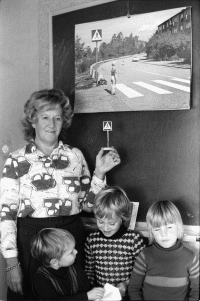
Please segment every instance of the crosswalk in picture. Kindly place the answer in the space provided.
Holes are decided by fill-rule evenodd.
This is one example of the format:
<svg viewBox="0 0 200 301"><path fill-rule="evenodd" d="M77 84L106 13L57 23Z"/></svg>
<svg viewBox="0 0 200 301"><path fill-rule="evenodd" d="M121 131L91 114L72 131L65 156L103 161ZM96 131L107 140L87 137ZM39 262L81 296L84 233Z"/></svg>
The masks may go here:
<svg viewBox="0 0 200 301"><path fill-rule="evenodd" d="M172 81L160 80L153 80L152 83L142 82L143 81L137 82L132 82L133 85L129 86L129 87L124 84L116 84L116 89L123 93L126 97L130 98L141 97L145 95L137 91L137 86L143 87L144 89L148 90L157 94L171 94L174 92L168 88L170 88L170 87L178 90L190 93L190 86L188 85L183 85L186 84L190 84L190 80L185 80L177 78L172 78ZM175 82L182 82L181 84Z"/></svg>

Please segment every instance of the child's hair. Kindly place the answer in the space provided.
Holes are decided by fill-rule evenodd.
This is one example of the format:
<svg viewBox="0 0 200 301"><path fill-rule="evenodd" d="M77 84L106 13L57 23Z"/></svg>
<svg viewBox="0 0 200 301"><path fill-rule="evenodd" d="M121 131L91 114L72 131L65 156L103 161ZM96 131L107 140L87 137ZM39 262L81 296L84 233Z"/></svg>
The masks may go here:
<svg viewBox="0 0 200 301"><path fill-rule="evenodd" d="M66 249L70 247L72 243L75 243L75 239L74 239L73 235L66 230L54 228L44 228L37 233L33 239L31 245L31 252L32 256L40 261L44 266L49 267L50 265L50 261L55 258L59 260L62 256Z"/></svg>
<svg viewBox="0 0 200 301"><path fill-rule="evenodd" d="M114 213L117 217L119 217L124 221L126 221L130 219L131 215L131 204L126 194L123 189L117 186L113 186L115 187L107 187L100 191L96 197L95 196L94 211L95 216L101 219L104 218L112 218Z"/></svg>
<svg viewBox="0 0 200 301"><path fill-rule="evenodd" d="M149 243L151 244L154 240L153 234L152 233L152 229L155 228L159 227L163 225L172 224L176 224L177 226L178 234L178 238L181 239L183 238L183 224L181 216L179 211L177 207L171 202L167 200L163 200L165 201L159 201L153 204L149 209L147 213L146 218L147 225L149 232Z"/></svg>

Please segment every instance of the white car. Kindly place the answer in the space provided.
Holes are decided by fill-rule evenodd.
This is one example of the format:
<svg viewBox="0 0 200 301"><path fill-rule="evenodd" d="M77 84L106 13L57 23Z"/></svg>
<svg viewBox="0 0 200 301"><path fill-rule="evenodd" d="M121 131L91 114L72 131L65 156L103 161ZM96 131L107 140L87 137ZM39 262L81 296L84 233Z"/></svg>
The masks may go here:
<svg viewBox="0 0 200 301"><path fill-rule="evenodd" d="M133 62L138 62L139 60L139 58L137 57L133 57L132 63Z"/></svg>

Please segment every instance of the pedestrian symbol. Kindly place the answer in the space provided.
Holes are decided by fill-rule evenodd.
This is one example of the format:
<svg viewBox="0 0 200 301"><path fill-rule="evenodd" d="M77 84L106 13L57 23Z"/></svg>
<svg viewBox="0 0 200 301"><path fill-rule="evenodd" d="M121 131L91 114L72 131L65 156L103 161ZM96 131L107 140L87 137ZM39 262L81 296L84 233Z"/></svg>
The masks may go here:
<svg viewBox="0 0 200 301"><path fill-rule="evenodd" d="M102 39L102 30L98 29L100 30L92 30L92 41L101 41Z"/></svg>
<svg viewBox="0 0 200 301"><path fill-rule="evenodd" d="M112 131L112 121L103 121L103 131Z"/></svg>

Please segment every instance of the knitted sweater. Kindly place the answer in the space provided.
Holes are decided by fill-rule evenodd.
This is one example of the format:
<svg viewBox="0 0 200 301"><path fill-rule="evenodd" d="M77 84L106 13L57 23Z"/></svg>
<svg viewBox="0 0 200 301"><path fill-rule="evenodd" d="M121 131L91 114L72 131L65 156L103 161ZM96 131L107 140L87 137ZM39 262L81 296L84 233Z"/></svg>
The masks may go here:
<svg viewBox="0 0 200 301"><path fill-rule="evenodd" d="M199 264L198 259L192 251L183 246L182 241L178 241L174 247L167 249L163 248L156 243L148 247L140 253L135 263L129 283L128 291L130 300L170 300L180 300L184 301L189 300L195 301L199 300Z"/></svg>
<svg viewBox="0 0 200 301"><path fill-rule="evenodd" d="M135 258L145 246L143 239L141 238L139 234L135 234L132 230L128 230L125 226L121 226L117 233L116 233L111 237L105 237L99 230L89 234L87 238L85 247L86 257L86 272L90 282L93 285L98 285L103 286L107 283L114 285L127 280L130 278Z"/></svg>

